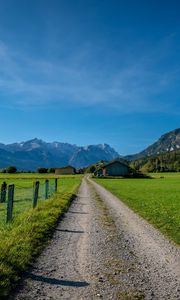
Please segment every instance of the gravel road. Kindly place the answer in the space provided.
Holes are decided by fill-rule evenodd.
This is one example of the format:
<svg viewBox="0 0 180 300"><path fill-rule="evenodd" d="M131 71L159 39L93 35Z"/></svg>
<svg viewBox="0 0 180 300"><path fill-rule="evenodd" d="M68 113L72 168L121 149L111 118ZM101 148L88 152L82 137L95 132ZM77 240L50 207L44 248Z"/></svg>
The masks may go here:
<svg viewBox="0 0 180 300"><path fill-rule="evenodd" d="M164 238L159 232L133 212L117 198L90 179L85 178L82 182L77 199L74 200L68 212L59 224L53 237L48 246L42 253L33 267L26 274L16 292L10 296L9 300L47 300L52 299L57 300L106 299L122 300L135 299L180 299L180 252L179 248L175 246Z"/></svg>

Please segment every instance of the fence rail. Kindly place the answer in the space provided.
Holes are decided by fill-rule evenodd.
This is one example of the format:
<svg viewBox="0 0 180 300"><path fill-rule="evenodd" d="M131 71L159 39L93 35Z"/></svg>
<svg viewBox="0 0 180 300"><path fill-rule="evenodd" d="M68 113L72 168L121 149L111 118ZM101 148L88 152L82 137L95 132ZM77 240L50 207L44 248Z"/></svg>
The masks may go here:
<svg viewBox="0 0 180 300"><path fill-rule="evenodd" d="M32 180L26 181L20 182L13 184L8 184L4 181L1 185L0 192L0 220L2 220L2 214L6 219L6 223L12 222L13 218L24 210L32 207L35 208L40 201L46 200L50 197L57 192L58 183L58 179L56 178L54 179L49 179L41 180L41 179L34 182Z"/></svg>

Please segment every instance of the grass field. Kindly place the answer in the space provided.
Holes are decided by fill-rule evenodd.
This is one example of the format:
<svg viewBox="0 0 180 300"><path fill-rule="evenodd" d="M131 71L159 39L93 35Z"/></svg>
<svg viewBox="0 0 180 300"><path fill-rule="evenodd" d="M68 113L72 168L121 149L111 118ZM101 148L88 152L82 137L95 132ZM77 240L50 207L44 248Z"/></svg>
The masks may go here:
<svg viewBox="0 0 180 300"><path fill-rule="evenodd" d="M13 215L15 219L16 216L32 207L33 191L33 185L36 180L40 180L39 195L38 202L44 201L45 195L45 180L49 178L49 194L51 195L54 191L55 178L58 178L58 183L59 189L62 193L64 191L62 190L67 188L65 184L68 181L63 179L72 179L77 178L76 179L81 177L81 175L73 176L59 176L51 174L15 174L0 174L0 186L4 180L8 184L15 183L14 206ZM6 222L6 217L7 203L0 203L0 227Z"/></svg>
<svg viewBox="0 0 180 300"><path fill-rule="evenodd" d="M58 178L56 177L62 178L67 177L71 177L74 175L56 175L52 173L45 173L47 174L39 173L17 173L13 174L7 173L0 173L0 180L6 180L22 179L22 180L27 179L35 179L52 178ZM80 175L75 175L78 176L82 176Z"/></svg>
<svg viewBox="0 0 180 300"><path fill-rule="evenodd" d="M51 233L61 215L66 211L74 194L76 193L82 177L77 175L73 176L59 176L58 185L58 192L48 200L41 199L38 203L38 206L34 209L32 209L32 198L27 199L26 189L30 188L32 193L33 180L40 179L44 182L44 177L49 179L49 175L44 176L35 174L30 174L28 178L26 174L18 175L6 175L6 178L1 177L0 181L6 179L6 181L13 183L17 186L21 186L22 193L18 199L14 204L15 210L15 217L12 223L7 225L4 221L4 216L3 212L5 204L1 204L0 213L0 224L1 228L0 235L0 299L3 299L9 292L12 287L17 281L20 275L32 262L35 256L40 252Z"/></svg>
<svg viewBox="0 0 180 300"><path fill-rule="evenodd" d="M150 174L154 179L94 179L100 184L109 190L118 197L130 207L151 223L157 228L164 234L175 242L175 243L180 244L180 173L154 173Z"/></svg>

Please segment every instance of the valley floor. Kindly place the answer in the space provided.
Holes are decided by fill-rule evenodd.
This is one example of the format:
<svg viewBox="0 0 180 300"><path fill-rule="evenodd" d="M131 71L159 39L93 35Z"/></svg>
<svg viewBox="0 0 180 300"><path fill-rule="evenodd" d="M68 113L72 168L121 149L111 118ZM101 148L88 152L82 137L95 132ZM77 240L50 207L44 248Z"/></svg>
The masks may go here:
<svg viewBox="0 0 180 300"><path fill-rule="evenodd" d="M27 272L20 286L14 294L10 296L9 300L30 300L34 299L41 300L48 300L52 299L57 300L103 299L107 300L130 299L180 299L180 252L178 247L174 246L164 238L162 234L133 212L124 204L109 192L90 179L85 178L82 182L77 199L72 204L68 212L58 226L54 235L48 246L43 252L32 269Z"/></svg>

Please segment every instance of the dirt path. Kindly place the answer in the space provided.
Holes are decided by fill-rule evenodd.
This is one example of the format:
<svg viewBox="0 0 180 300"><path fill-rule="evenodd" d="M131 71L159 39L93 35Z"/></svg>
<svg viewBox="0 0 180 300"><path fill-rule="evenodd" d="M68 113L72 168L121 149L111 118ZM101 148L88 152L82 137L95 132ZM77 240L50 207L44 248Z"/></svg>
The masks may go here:
<svg viewBox="0 0 180 300"><path fill-rule="evenodd" d="M9 299L20 300L32 300L30 299L45 300L52 299L57 300L61 299L65 300L96 299L112 299L116 300L120 299L124 300L129 299L180 299L180 257L179 250L164 239L161 234L135 214L109 192L90 180L84 179L81 185L77 199L73 202L68 212L57 228L53 238L47 247L37 261L34 267L27 273L16 294L12 295Z"/></svg>

